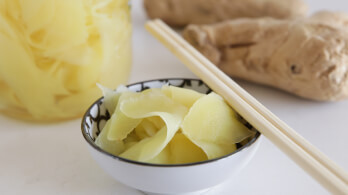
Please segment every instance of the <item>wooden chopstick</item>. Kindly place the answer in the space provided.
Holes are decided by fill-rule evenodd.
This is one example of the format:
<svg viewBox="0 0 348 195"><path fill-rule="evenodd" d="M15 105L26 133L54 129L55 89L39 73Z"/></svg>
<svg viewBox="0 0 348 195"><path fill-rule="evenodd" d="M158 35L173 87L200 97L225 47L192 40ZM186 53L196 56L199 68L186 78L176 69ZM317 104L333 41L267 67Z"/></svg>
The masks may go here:
<svg viewBox="0 0 348 195"><path fill-rule="evenodd" d="M242 116L266 137L291 158L314 178L331 192L337 194L348 194L348 174L292 129L268 110L260 103L214 65L170 28L160 20L155 20L147 23L146 28L167 47L193 72L212 88L216 92L223 96L228 103Z"/></svg>

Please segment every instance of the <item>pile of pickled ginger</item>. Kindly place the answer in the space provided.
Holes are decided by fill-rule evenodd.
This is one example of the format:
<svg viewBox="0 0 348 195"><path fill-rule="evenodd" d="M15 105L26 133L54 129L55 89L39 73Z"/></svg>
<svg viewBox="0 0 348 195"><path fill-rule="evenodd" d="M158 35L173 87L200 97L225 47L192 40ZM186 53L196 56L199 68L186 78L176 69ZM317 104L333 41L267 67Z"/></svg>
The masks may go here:
<svg viewBox="0 0 348 195"><path fill-rule="evenodd" d="M118 84L126 82L129 73L131 56L131 29L128 0L0 0L0 111L16 117L37 120L60 120L80 116L93 101L101 94L96 86L97 82L114 89Z"/></svg>
<svg viewBox="0 0 348 195"><path fill-rule="evenodd" d="M148 89L142 92L132 92L120 87L114 92L104 88L104 104L107 110L111 113L111 117L106 123L96 140L96 144L107 152L120 157L141 162L160 164L181 164L202 161L221 157L230 154L236 150L236 143L239 143L251 136L255 135L255 132L250 130L240 121L236 112L226 103L222 97L213 92L207 95L196 92L192 90L170 86L165 86L160 89Z"/></svg>

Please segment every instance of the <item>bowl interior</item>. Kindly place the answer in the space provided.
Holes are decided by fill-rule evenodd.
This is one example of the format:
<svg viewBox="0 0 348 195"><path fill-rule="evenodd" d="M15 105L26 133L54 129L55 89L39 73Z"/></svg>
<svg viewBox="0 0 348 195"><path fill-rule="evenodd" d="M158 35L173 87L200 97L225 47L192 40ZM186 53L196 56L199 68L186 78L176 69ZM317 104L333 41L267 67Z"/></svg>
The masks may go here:
<svg viewBox="0 0 348 195"><path fill-rule="evenodd" d="M88 109L83 118L82 123L82 133L87 142L94 148L101 152L106 154L112 157L129 162L138 164L156 166L160 166L162 165L144 163L120 158L109 153L98 147L94 142L100 133L107 121L111 116L109 112L103 104L103 98L100 98ZM157 80L153 80L140 82L133 84L127 86L128 89L135 92L139 92L151 88L160 88L164 85L170 85L194 90L201 93L207 94L213 91L204 83L200 80L196 79L159 79ZM237 144L237 150L232 153L217 159L209 160L201 162L193 163L189 163L191 165L209 162L220 159L233 154L240 151L254 143L259 137L260 133L255 129L250 124L240 117L240 119L244 124L248 128L256 132L254 136L247 139ZM181 166L179 165L164 165L167 166Z"/></svg>

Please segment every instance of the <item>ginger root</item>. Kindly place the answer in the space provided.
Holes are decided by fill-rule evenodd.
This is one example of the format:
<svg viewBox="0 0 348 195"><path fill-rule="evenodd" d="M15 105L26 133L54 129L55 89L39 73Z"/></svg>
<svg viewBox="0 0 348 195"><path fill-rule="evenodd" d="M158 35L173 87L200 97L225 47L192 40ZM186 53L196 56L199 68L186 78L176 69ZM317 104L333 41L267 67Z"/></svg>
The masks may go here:
<svg viewBox="0 0 348 195"><path fill-rule="evenodd" d="M323 101L337 101L348 97L348 16L342 13L320 12L307 19L280 20L271 18L249 19L240 19L223 22L211 25L191 25L186 28L183 33L184 38L188 41L228 75L258 83L276 87L305 98Z"/></svg>
<svg viewBox="0 0 348 195"><path fill-rule="evenodd" d="M241 17L255 18L267 16L282 19L297 17L306 15L307 11L307 5L301 0L144 0L144 5L148 15L151 18L159 18L163 20L171 26L180 27L190 24L210 24L230 19L243 18Z"/></svg>

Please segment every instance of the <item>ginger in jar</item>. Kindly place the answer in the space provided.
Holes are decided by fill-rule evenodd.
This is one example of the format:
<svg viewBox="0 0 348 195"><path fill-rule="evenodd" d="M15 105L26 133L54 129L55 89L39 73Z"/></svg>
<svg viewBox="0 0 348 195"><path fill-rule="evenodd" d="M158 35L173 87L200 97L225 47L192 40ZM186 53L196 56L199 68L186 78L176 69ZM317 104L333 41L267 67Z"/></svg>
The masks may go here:
<svg viewBox="0 0 348 195"><path fill-rule="evenodd" d="M0 111L14 117L28 120L43 121L52 121L68 119L81 116L90 104L101 95L96 83L113 88L127 81L129 75L131 63L131 30L130 11L128 0L0 0Z"/></svg>

